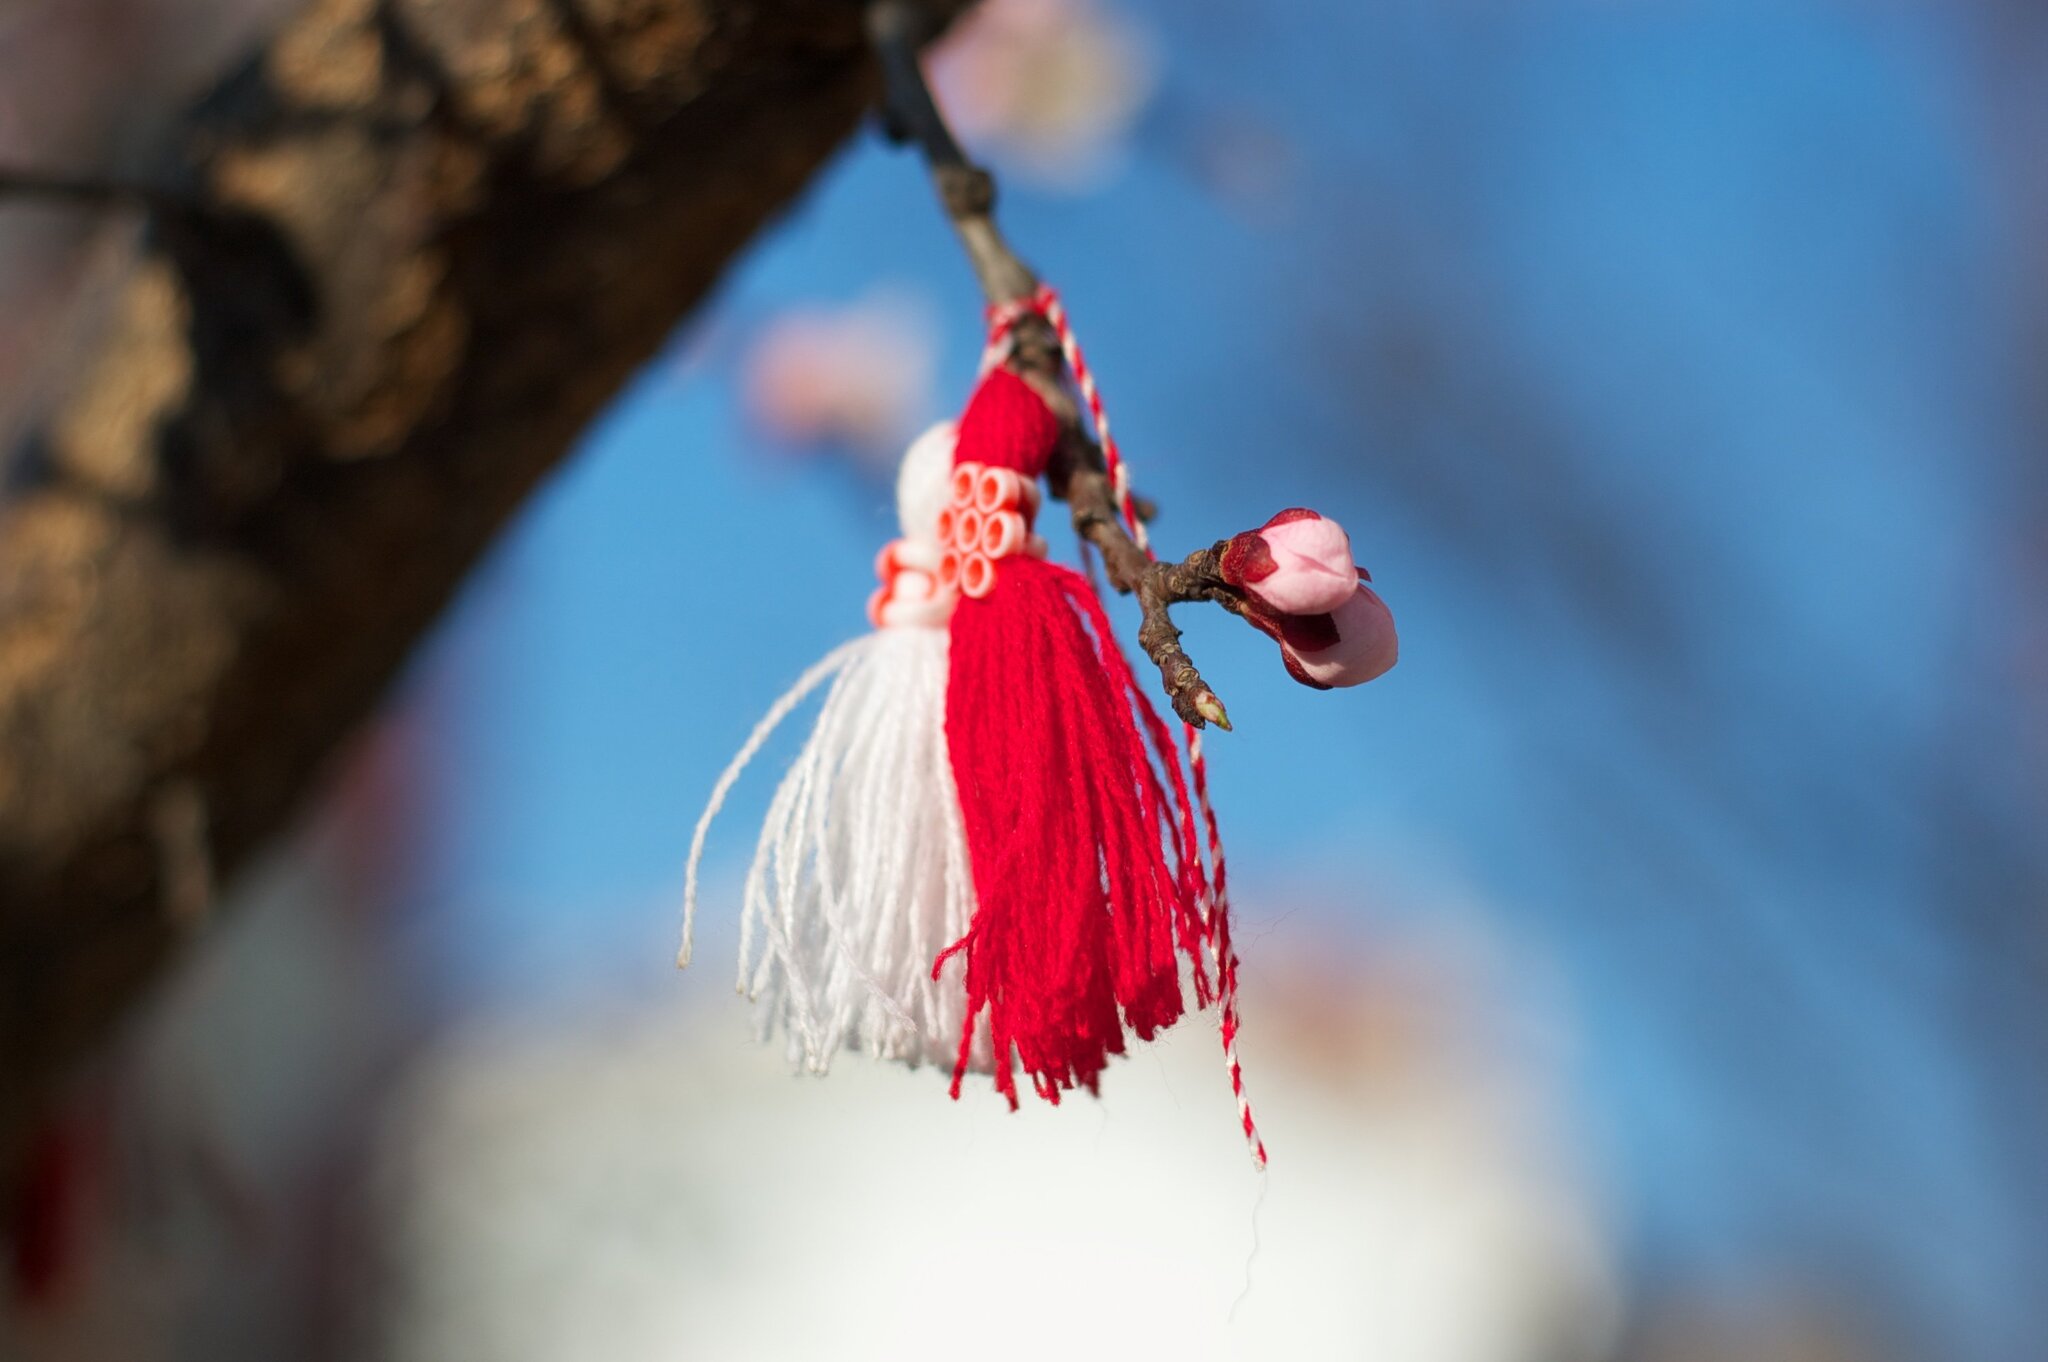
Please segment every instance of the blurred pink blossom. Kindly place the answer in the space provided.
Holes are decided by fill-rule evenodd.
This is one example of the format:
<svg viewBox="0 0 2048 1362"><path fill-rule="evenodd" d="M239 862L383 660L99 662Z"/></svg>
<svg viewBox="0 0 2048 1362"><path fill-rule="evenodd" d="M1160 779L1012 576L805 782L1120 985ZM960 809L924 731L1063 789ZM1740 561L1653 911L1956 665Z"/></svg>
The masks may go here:
<svg viewBox="0 0 2048 1362"><path fill-rule="evenodd" d="M765 324L742 362L744 398L749 415L773 438L797 446L837 446L878 470L891 471L905 444L932 407L936 340L931 308L899 292L877 292L846 306L793 309Z"/></svg>
<svg viewBox="0 0 2048 1362"><path fill-rule="evenodd" d="M1005 172L1027 177L1044 187L1077 191L1103 179L1122 158L1130 130L1155 90L1155 63L1151 39L1128 18L1093 0L985 0L942 46L932 68L939 100L970 149L997 161Z"/></svg>

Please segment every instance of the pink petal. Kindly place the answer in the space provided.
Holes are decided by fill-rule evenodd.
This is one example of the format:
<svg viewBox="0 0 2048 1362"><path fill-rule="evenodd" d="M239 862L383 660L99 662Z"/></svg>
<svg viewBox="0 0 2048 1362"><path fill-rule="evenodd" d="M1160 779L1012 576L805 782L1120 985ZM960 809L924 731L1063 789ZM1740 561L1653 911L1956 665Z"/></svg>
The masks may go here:
<svg viewBox="0 0 2048 1362"><path fill-rule="evenodd" d="M1327 613L1341 608L1354 592L1358 579L1347 533L1334 521L1312 513L1284 512L1257 533L1265 543L1273 565L1270 572L1245 585L1273 609L1286 613L1303 615Z"/></svg>
<svg viewBox="0 0 2048 1362"><path fill-rule="evenodd" d="M1398 655L1398 641L1391 611L1370 588L1356 584L1353 595L1330 614L1339 640L1334 645L1312 652L1294 652L1294 659L1301 671L1316 682L1333 688L1361 684L1380 676L1395 665Z"/></svg>

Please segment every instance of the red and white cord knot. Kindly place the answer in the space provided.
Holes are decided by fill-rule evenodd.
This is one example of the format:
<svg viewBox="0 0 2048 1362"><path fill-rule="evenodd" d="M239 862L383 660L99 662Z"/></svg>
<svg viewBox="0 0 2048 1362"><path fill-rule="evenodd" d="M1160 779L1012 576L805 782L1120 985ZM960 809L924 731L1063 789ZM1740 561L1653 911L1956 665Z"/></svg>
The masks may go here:
<svg viewBox="0 0 2048 1362"><path fill-rule="evenodd" d="M1008 356L1017 324L1028 316L1042 316L1055 332L1065 361L1087 410L1103 455L1115 508L1134 544L1150 553L1147 529L1129 502L1129 474L1112 435L1099 389L1075 337L1059 295L1048 285L1041 284L1030 297L989 306L986 313L990 331L981 364L984 372Z"/></svg>

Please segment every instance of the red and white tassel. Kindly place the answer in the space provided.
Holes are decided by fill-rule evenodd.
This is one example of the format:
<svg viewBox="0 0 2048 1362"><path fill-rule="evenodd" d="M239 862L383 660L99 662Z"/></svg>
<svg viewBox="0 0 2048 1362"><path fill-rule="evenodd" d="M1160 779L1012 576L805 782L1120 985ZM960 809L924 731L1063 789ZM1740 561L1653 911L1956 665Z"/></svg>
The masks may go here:
<svg viewBox="0 0 2048 1362"><path fill-rule="evenodd" d="M958 424L930 431L907 455L898 490L904 534L877 559L883 584L869 605L876 631L829 654L771 709L716 786L691 845L680 963L687 963L705 836L735 781L783 719L829 681L820 718L773 799L744 889L740 987L761 1001L763 1032L781 1028L798 1065L822 1073L841 1047L911 1063L952 1061L955 1098L969 1070L992 1072L996 1089L1017 1106L1019 1069L1048 1102L1077 1087L1095 1091L1110 1058L1176 1021L1188 1007L1183 974L1197 1007L1218 1001L1224 1055L1243 1130L1257 1166L1266 1162L1237 1059L1237 958L1232 947L1223 850L1198 731L1183 724L1187 763L1117 644L1097 591L1081 574L1050 562L1034 527L1043 476L1062 435L1057 417L1004 362L1015 323L1035 313L1052 325L1101 443L1118 515L1135 542L1150 554L1096 385L1055 295L1044 291L994 313L979 384ZM1220 568L1255 623L1280 641L1288 670L1310 686L1352 685L1393 665L1392 620L1371 590L1356 584L1341 528L1299 509L1234 538Z"/></svg>

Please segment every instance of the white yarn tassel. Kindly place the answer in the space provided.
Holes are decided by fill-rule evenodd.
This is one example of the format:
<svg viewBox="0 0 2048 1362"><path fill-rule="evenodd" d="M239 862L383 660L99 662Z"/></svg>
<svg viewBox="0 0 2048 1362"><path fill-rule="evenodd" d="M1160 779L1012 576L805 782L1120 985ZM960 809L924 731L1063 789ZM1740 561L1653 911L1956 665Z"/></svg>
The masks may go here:
<svg viewBox="0 0 2048 1362"><path fill-rule="evenodd" d="M919 619L924 624L885 628L844 645L815 666L771 709L719 781L693 838L686 881L684 938L678 964L688 964L701 858L708 828L742 770L789 712L828 679L832 682L815 727L772 800L744 888L739 987L758 1002L761 1034L783 1029L792 1061L808 1072L825 1073L836 1051L852 1046L878 1059L951 1064L965 1020L964 965L950 961L937 982L930 975L936 955L967 933L973 913L972 880L944 732L948 647L943 615L914 600L880 612L884 619ZM929 484L950 474L952 432L947 425L926 433L906 457L898 493L909 553L915 556L943 499Z"/></svg>
<svg viewBox="0 0 2048 1362"><path fill-rule="evenodd" d="M957 967L932 981L931 962L968 929L973 904L964 837L943 736L947 636L937 630L887 630L866 638L834 685L813 734L772 803L745 890L740 985L763 1003L763 1032L779 1019L787 1032L791 1061L824 1073L834 1052L850 1044L877 1058L950 1063L964 1020L965 992Z"/></svg>

